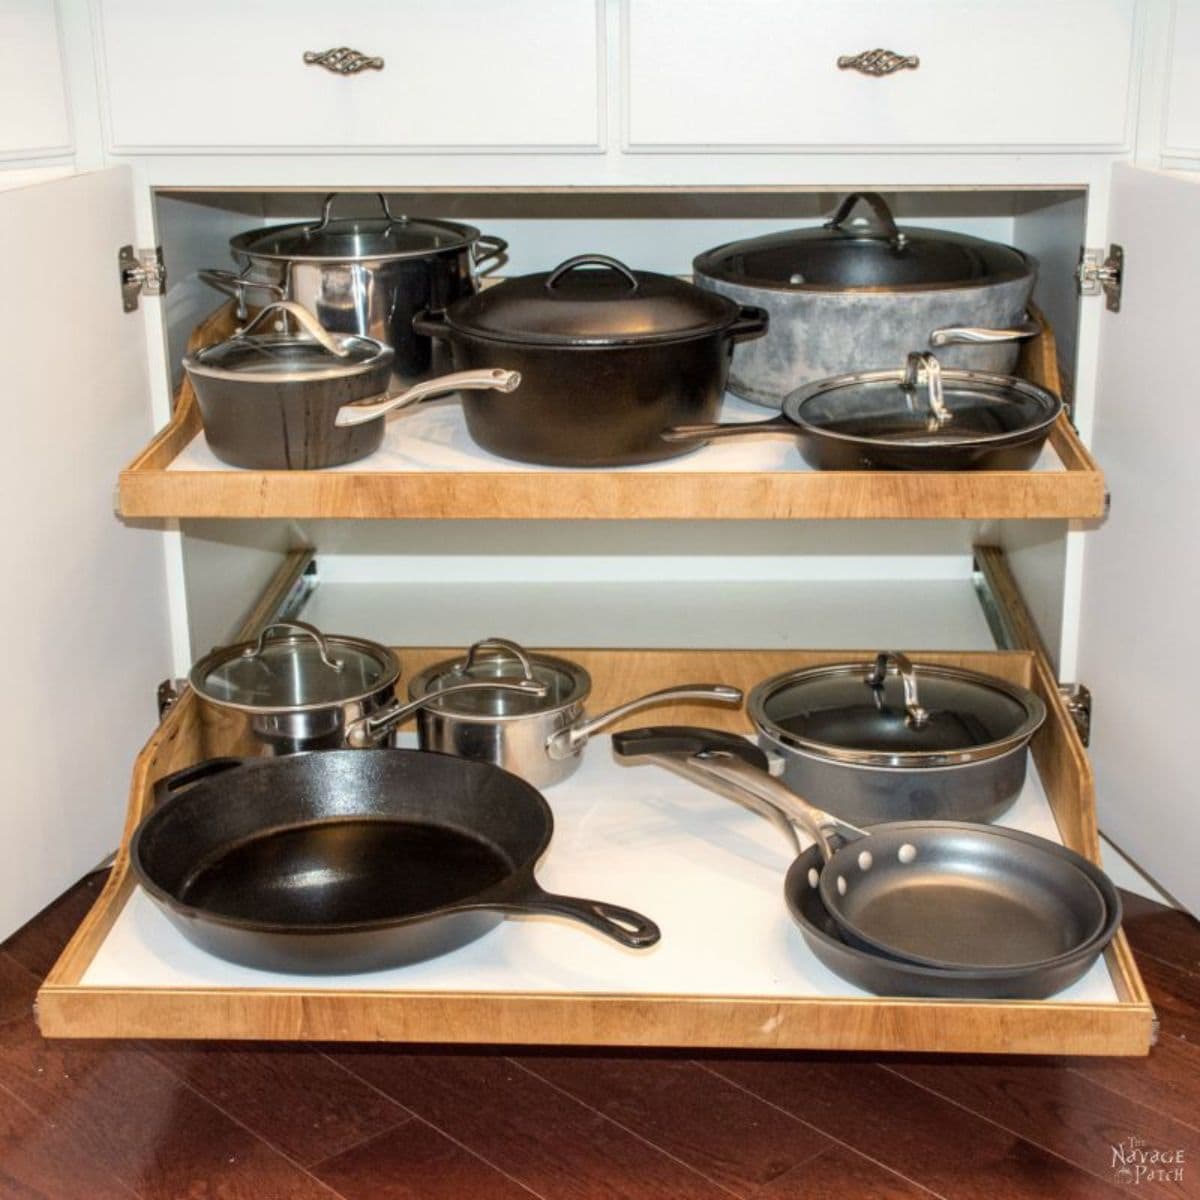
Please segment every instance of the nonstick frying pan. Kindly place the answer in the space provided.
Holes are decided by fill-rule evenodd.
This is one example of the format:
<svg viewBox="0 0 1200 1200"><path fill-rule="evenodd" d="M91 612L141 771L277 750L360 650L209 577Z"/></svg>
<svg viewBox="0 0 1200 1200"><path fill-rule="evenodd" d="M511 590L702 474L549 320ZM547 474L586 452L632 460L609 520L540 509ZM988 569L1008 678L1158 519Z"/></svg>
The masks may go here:
<svg viewBox="0 0 1200 1200"><path fill-rule="evenodd" d="M130 864L143 888L187 938L218 957L266 970L308 973L346 973L386 968L441 955L484 935L509 914L561 916L581 922L630 949L652 947L661 936L655 923L635 912L610 903L546 893L533 873L553 834L553 814L540 792L520 778L491 764L424 751L379 749L313 752L277 758L209 760L168 776L155 785L156 805L135 830Z"/></svg>
<svg viewBox="0 0 1200 1200"><path fill-rule="evenodd" d="M873 954L914 965L967 972L1033 972L1071 960L1087 949L1093 959L1119 924L1120 903L1115 889L1103 872L1077 854L1043 838L999 827L958 822L915 821L878 824L868 834L812 807L766 773L756 748L741 738L706 730L664 726L613 735L616 752L623 757L653 756L693 777L762 811L764 802L812 835L825 865L818 872L815 858L807 878L845 941Z"/></svg>

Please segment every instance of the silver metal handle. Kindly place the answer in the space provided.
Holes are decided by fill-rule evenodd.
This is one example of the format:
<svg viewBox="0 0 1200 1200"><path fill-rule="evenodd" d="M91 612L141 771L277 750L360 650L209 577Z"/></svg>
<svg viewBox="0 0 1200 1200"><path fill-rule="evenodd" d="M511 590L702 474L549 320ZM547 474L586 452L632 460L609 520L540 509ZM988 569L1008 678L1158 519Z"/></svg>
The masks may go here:
<svg viewBox="0 0 1200 1200"><path fill-rule="evenodd" d="M929 338L929 344L935 348L959 344L988 344L1027 340L1034 338L1041 333L1041 327L1038 322L1029 320L1007 328L969 327L960 326L944 327L933 331Z"/></svg>
<svg viewBox="0 0 1200 1200"><path fill-rule="evenodd" d="M915 392L923 378L927 386L928 403L932 413L932 424L935 429L951 421L953 415L946 407L944 401L944 391L940 363L933 354L921 352L913 352L908 355L901 385L905 391Z"/></svg>
<svg viewBox="0 0 1200 1200"><path fill-rule="evenodd" d="M497 637L492 637L478 641L470 646L463 662L455 665L452 671L457 675L463 676L468 675L474 666L480 650L486 648L505 650L521 665L525 680L534 680L531 661L525 649L518 644L508 639Z"/></svg>
<svg viewBox="0 0 1200 1200"><path fill-rule="evenodd" d="M238 338L246 337L271 313L282 312L294 319L301 328L330 354L340 358L346 358L350 352L346 346L338 343L320 324L316 317L301 305L293 301L274 301L263 307L247 325L233 337Z"/></svg>
<svg viewBox="0 0 1200 1200"><path fill-rule="evenodd" d="M407 702L397 702L384 711L357 720L347 725L345 733L347 744L354 748L367 748L375 744L408 716L439 701L446 696L469 691L500 691L516 692L536 698L542 698L547 692L546 685L533 681L521 680L512 682L494 681L474 681L451 685Z"/></svg>
<svg viewBox="0 0 1200 1200"><path fill-rule="evenodd" d="M325 230L332 218L332 210L334 202L342 193L333 192L325 195L322 205L322 214L320 220L307 227L305 236L310 236ZM391 212L389 203L385 194L381 192L374 193L389 224L406 224L409 220L408 216L404 214L397 216Z"/></svg>
<svg viewBox="0 0 1200 1200"><path fill-rule="evenodd" d="M481 234L472 247L473 265L477 274L486 274L485 267L489 270L494 269L498 264L508 247L506 239L491 235Z"/></svg>
<svg viewBox="0 0 1200 1200"><path fill-rule="evenodd" d="M494 368L454 373L418 384L400 393L389 393L380 398L347 404L338 410L334 425L341 427L360 425L379 418L395 410L407 407L430 397L462 390L496 390L511 393L520 385L520 372Z"/></svg>
<svg viewBox="0 0 1200 1200"><path fill-rule="evenodd" d="M281 640L268 637L273 630L288 630L312 638L317 644L321 660L326 666L335 671L341 671L345 665L342 660L334 658L330 653L324 636L315 626L303 621L294 620L275 622L265 627L261 632L254 647L247 647L242 653L242 658L253 659L261 657L268 640Z"/></svg>
<svg viewBox="0 0 1200 1200"><path fill-rule="evenodd" d="M321 66L333 73L342 76L353 75L367 69L382 70L385 64L383 57L366 55L349 47L342 46L332 48L322 52L304 51L303 59L306 64Z"/></svg>
<svg viewBox="0 0 1200 1200"><path fill-rule="evenodd" d="M836 64L840 70L853 70L872 77L883 77L903 69L917 70L921 62L918 55L901 55L885 48L876 48L853 55L839 56Z"/></svg>
<svg viewBox="0 0 1200 1200"><path fill-rule="evenodd" d="M282 285L267 281L254 280L224 269L200 269L197 274L201 281L236 300L236 319L243 322L247 317L246 292L252 290L265 290L283 300L286 296L286 290Z"/></svg>
<svg viewBox="0 0 1200 1200"><path fill-rule="evenodd" d="M740 689L726 685L708 684L686 684L660 690L638 697L587 720L556 733L547 742L547 752L550 759L561 760L571 757L581 749L592 735L633 712L673 700L708 700L726 704L741 705L744 696Z"/></svg>
<svg viewBox="0 0 1200 1200"><path fill-rule="evenodd" d="M889 662L893 664L902 681L904 701L910 725L914 728L920 728L929 722L929 712L920 704L915 667L905 654L893 651L880 651L865 678L865 683L872 688L881 688L887 678Z"/></svg>

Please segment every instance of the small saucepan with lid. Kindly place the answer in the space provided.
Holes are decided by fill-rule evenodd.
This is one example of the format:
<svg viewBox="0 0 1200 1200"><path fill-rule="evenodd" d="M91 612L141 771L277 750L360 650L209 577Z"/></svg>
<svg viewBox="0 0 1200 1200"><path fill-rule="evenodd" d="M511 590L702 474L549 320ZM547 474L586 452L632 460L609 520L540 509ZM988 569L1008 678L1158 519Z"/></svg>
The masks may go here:
<svg viewBox="0 0 1200 1200"><path fill-rule="evenodd" d="M933 354L913 352L901 369L858 372L817 381L792 392L783 402L781 415L765 421L675 427L662 435L669 441L689 442L766 433L784 433L798 438L800 453L811 466L824 470L1024 470L1033 466L1063 406L1059 397L1041 386L1017 377L942 368Z"/></svg>
<svg viewBox="0 0 1200 1200"><path fill-rule="evenodd" d="M429 701L398 702L394 690L402 669L391 649L363 638L323 633L307 622L295 620L271 624L254 640L215 649L192 666L188 683L208 704L249 715L252 730L268 754L278 755L317 750L372 747L382 744L396 726ZM519 680L485 683L464 679L447 693L480 690L538 699L546 690L537 681Z"/></svg>
<svg viewBox="0 0 1200 1200"><path fill-rule="evenodd" d="M504 638L487 638L471 646L464 657L438 662L412 678L408 690L413 701L423 703L417 721L421 748L494 763L543 788L561 782L576 770L589 737L633 712L674 701L690 700L739 705L744 697L739 689L721 684L683 684L641 696L590 718L584 707L591 690L591 677L581 665L561 657L530 651ZM481 690L463 691L466 682L474 682ZM540 687L543 694L533 695L532 688Z"/></svg>

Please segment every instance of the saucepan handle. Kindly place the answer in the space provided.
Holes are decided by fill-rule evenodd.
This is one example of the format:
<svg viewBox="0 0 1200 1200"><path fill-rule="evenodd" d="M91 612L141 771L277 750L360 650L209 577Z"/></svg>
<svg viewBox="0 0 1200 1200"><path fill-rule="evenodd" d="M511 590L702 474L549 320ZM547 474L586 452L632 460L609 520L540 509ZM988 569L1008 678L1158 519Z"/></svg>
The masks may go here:
<svg viewBox="0 0 1200 1200"><path fill-rule="evenodd" d="M707 441L756 434L787 434L795 437L798 427L786 417L782 415L762 421L726 423L713 423L671 427L663 431L660 436L664 441L673 442Z"/></svg>
<svg viewBox="0 0 1200 1200"><path fill-rule="evenodd" d="M933 348L964 344L990 344L1028 340L1040 335L1042 327L1037 321L1027 320L1010 327L998 328L966 326L953 326L936 329L930 334L929 343Z"/></svg>
<svg viewBox="0 0 1200 1200"><path fill-rule="evenodd" d="M561 916L582 923L630 949L645 949L654 945L661 939L661 932L656 923L636 911L604 901L562 895L545 891L531 875L508 895L485 906L509 913Z"/></svg>
<svg viewBox="0 0 1200 1200"><path fill-rule="evenodd" d="M349 403L338 410L334 424L339 427L360 425L385 416L391 412L433 397L461 390L494 390L511 393L520 385L520 372L494 368L453 373L417 384L400 393L390 393L372 400Z"/></svg>
<svg viewBox="0 0 1200 1200"><path fill-rule="evenodd" d="M153 788L154 802L156 806L207 778L223 773L241 766L248 760L242 758L225 756L206 760L183 768L163 777L156 781Z"/></svg>

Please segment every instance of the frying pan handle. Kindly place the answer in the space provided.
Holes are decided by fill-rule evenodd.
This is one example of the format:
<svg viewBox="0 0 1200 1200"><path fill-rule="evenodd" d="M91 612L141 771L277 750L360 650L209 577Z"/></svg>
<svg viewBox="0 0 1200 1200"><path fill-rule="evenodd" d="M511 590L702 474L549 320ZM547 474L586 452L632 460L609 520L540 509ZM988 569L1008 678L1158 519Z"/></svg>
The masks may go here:
<svg viewBox="0 0 1200 1200"><path fill-rule="evenodd" d="M181 769L157 780L153 786L154 806L160 805L172 796L205 779L242 766L246 759L225 756L210 759Z"/></svg>
<svg viewBox="0 0 1200 1200"><path fill-rule="evenodd" d="M745 435L785 433L794 436L798 429L787 417L782 415L762 421L723 423L713 423L671 427L659 434L663 440L669 442L683 442L721 439Z"/></svg>
<svg viewBox="0 0 1200 1200"><path fill-rule="evenodd" d="M603 901L568 896L547 892L542 887L530 876L520 891L490 906L504 912L562 916L579 922L631 949L645 949L654 945L661 939L661 931L655 922L633 910Z"/></svg>
<svg viewBox="0 0 1200 1200"><path fill-rule="evenodd" d="M764 772L769 771L769 758L763 750L745 738L733 733L697 727L679 726L656 726L616 732L612 736L613 750L619 757L636 758L651 756L678 756L687 757L707 753L725 753L739 757L750 766Z"/></svg>

